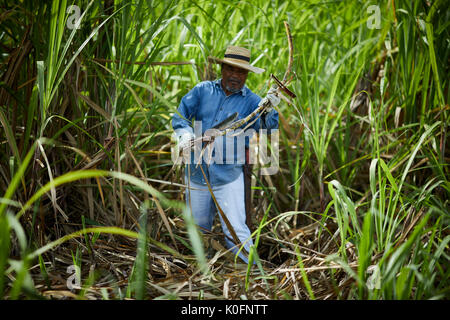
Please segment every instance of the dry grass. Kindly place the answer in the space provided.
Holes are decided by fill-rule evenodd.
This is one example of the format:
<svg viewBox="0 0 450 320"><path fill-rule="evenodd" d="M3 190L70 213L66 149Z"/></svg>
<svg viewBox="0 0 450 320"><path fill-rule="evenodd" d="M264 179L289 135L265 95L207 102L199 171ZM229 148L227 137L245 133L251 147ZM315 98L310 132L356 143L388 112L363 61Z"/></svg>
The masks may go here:
<svg viewBox="0 0 450 320"><path fill-rule="evenodd" d="M301 3L287 0L230 3L226 1L203 2L83 1L77 3L85 12L81 29L67 29L67 1L39 2L3 1L0 16L2 30L0 50L0 273L0 298L111 299L440 299L448 297L449 188L448 99L448 11L442 1L428 2L390 1L380 5L382 19L380 29L368 29L367 2ZM215 78L215 70L206 57L221 55L228 44L241 44L250 47L257 63L281 79L290 58L283 23L286 19L291 25L294 55L289 88L297 95L292 104L280 104L280 171L274 176L262 176L255 167L252 193L254 237L259 239L255 266L249 269L225 252L218 222L211 233L201 239L183 210L183 184L181 168L171 169L171 117L181 98L196 82ZM81 265L81 289L67 290L68 266ZM246 83L255 93L265 94L269 80L251 75ZM104 227L99 235L86 227ZM205 260L204 251L214 254Z"/></svg>

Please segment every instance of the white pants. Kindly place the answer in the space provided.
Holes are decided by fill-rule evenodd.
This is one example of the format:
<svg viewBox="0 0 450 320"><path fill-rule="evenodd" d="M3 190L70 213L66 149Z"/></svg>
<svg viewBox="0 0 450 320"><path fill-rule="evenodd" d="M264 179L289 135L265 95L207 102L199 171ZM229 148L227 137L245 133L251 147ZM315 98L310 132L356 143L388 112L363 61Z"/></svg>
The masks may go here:
<svg viewBox="0 0 450 320"><path fill-rule="evenodd" d="M237 179L230 183L220 186L212 186L214 196L222 210L225 214L234 230L241 243L243 243L247 254L243 255L241 250L239 257L248 264L247 255L252 244L251 234L246 222L245 200L244 193L244 177L242 172ZM186 189L186 203L189 207L189 198L192 208L192 212L195 223L199 226L207 230L211 230L216 212L216 207L207 186L195 183L191 181L190 183L191 189ZM220 215L219 215L223 231L226 235L225 239L227 246L235 255L239 249L230 239L233 239L225 223Z"/></svg>

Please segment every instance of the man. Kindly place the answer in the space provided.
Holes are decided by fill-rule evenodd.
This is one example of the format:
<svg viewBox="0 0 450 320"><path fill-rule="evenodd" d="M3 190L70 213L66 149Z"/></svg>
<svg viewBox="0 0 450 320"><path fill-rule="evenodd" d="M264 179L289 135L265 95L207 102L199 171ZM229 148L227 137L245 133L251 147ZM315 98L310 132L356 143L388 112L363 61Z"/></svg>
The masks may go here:
<svg viewBox="0 0 450 320"><path fill-rule="evenodd" d="M177 113L173 116L172 125L177 137L179 149L183 149L190 146L195 136L201 136L207 131L237 112L237 119L244 118L257 108L259 104L270 101L273 107L281 101L276 95L275 90L271 89L263 100L249 89L245 84L249 72L261 73L265 70L250 65L250 51L241 47L229 46L226 50L224 59L212 58L216 63L221 64L222 78L214 81L205 81L198 84L182 98ZM243 157L246 151L236 147L238 143L234 142L234 148L229 143L238 137L218 137L215 141L219 146L215 146L212 154L216 160L208 164L203 161L198 166L196 160L186 167L186 181L191 186L186 191L186 204L192 208L192 214L196 224L205 230L211 230L216 210L215 204L207 187L206 178L211 186L216 199L247 253L252 243L249 229L246 223L245 201L244 196ZM250 126L253 130L278 128L278 112L271 107ZM237 253L238 249L226 224L220 216L220 218L227 245L233 253ZM246 255L241 252L239 256L244 262L248 262ZM233 150L233 157L229 156L229 150ZM193 130L191 121L195 119ZM248 147L248 139L244 142ZM201 124L200 130L196 124Z"/></svg>

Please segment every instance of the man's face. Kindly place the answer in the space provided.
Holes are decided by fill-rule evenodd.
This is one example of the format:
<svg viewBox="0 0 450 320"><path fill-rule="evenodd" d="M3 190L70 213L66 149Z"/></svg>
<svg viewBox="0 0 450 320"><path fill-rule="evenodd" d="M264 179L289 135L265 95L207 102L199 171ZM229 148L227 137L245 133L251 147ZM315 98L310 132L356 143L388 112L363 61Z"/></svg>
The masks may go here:
<svg viewBox="0 0 450 320"><path fill-rule="evenodd" d="M226 64L222 64L222 85L227 93L235 93L242 89L244 85L248 75L248 71L242 68L236 67Z"/></svg>

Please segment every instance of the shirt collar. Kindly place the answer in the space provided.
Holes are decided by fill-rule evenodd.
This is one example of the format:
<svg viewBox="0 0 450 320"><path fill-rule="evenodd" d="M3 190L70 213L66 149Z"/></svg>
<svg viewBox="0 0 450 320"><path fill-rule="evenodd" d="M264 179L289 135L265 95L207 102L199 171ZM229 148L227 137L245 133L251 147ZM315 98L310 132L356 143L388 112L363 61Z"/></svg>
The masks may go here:
<svg viewBox="0 0 450 320"><path fill-rule="evenodd" d="M247 93L247 87L244 83L244 85L239 92L245 97ZM222 85L221 87L221 82L222 78L218 79L214 81L213 81L215 85L219 87L219 88L223 90Z"/></svg>

